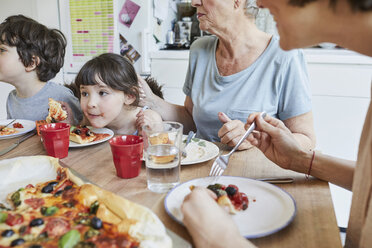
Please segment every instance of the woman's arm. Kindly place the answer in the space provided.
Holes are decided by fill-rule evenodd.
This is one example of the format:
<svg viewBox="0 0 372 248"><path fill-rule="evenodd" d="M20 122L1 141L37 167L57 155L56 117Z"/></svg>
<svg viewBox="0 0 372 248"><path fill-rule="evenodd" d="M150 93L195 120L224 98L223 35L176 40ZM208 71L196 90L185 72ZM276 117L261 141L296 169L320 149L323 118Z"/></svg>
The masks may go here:
<svg viewBox="0 0 372 248"><path fill-rule="evenodd" d="M288 169L307 174L309 170L311 175L318 178L338 185L346 189L351 190L353 181L353 175L355 167L355 162L336 158L318 153L315 153L314 159L310 170L311 159L312 161L313 151L300 147L294 134L285 126L283 122L270 116L267 116L263 119L259 114L261 113L256 113L250 115L247 121L247 126L255 121L257 125L256 130L258 131L249 136L248 139L251 143L253 145L259 148L265 155L269 159L284 169Z"/></svg>
<svg viewBox="0 0 372 248"><path fill-rule="evenodd" d="M304 114L297 116L293 117L283 121L286 127L293 133L295 138L302 148L309 150L314 148L316 143L316 139L315 134L313 122L313 116L312 111L311 111Z"/></svg>
<svg viewBox="0 0 372 248"><path fill-rule="evenodd" d="M192 115L192 111L193 105L191 98L187 95L183 106L169 103L154 94L153 93L148 85L145 80L139 77L139 82L141 86L144 93L143 97L141 101L141 105L150 107L153 110L160 114L163 120L168 121L176 121L182 123L184 126L184 134L192 130L194 131L196 130Z"/></svg>
<svg viewBox="0 0 372 248"><path fill-rule="evenodd" d="M283 122L287 128L291 131L294 137L301 147L306 150L314 149L316 140L315 135L313 124L313 116L311 110L310 112L288 119ZM220 121L224 124L219 131L218 134L221 140L221 143L226 144L232 147L236 145L245 132L244 125L241 121L237 120L232 120L227 117L224 113L219 113L219 117ZM251 146L247 140L240 145L239 150L249 149Z"/></svg>

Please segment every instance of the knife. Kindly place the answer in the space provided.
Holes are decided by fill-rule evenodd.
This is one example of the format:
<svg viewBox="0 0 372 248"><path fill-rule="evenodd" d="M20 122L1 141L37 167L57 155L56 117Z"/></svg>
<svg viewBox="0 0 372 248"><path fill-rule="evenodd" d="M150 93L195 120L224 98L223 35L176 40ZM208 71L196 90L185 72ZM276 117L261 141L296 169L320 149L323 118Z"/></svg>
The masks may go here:
<svg viewBox="0 0 372 248"><path fill-rule="evenodd" d="M34 130L29 133L25 135L19 139L14 143L12 144L8 147L0 151L0 156L1 156L7 153L15 148L21 143L27 139L35 135L36 133L36 131Z"/></svg>

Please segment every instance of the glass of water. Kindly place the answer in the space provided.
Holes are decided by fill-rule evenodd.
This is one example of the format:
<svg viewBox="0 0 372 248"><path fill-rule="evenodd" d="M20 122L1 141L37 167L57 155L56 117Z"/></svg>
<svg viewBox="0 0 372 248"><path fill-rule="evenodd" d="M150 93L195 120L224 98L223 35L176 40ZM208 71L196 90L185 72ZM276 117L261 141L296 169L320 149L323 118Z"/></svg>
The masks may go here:
<svg viewBox="0 0 372 248"><path fill-rule="evenodd" d="M164 193L170 190L180 182L180 167L181 153L180 149L182 141L183 129L183 125L176 122L169 122L165 122L149 125L144 125L142 130L144 141L144 146L146 169L147 181L148 189L157 193Z"/></svg>

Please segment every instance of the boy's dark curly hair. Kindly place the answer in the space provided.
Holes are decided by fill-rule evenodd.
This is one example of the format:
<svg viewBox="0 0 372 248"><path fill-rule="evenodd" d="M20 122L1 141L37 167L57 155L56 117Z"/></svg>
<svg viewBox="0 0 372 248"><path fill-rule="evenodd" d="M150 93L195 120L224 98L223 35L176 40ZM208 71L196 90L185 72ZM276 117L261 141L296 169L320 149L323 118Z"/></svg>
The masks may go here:
<svg viewBox="0 0 372 248"><path fill-rule="evenodd" d="M62 32L56 29L50 29L34 20L22 15L15 15L7 18L4 22L0 24L0 43L9 46L18 48L16 49L22 62L26 67L36 63L36 72L39 80L46 82L55 77L62 67L64 62L65 50L67 42L65 37Z"/></svg>

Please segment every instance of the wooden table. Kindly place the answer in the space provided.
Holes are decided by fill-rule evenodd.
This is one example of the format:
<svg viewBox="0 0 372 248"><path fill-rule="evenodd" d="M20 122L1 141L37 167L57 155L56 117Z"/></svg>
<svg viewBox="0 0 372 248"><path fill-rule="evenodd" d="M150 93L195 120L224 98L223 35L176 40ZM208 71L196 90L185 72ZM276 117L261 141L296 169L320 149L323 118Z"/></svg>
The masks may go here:
<svg viewBox="0 0 372 248"><path fill-rule="evenodd" d="M255 147L249 150L236 152L230 157L230 164L224 175L242 176L253 178L276 177L291 177L295 179L294 183L279 185L278 186L290 193L296 201L297 207L297 214L293 222L281 231L266 237L250 240L259 247L328 247L341 247L341 243L328 183L314 178L308 180L301 174L281 169L270 161ZM132 179L121 179L116 176L109 143L105 143L81 148L70 148L68 157L61 160L91 181L103 188L142 205L146 206L156 213L163 222L165 226L187 240L192 241L186 229L168 216L164 208L164 194L153 193L147 189L145 168L144 164L139 176ZM0 160L19 156L40 155L46 154L38 136L34 136L22 143L15 149L0 157ZM195 178L207 176L213 160L199 164L183 166L181 170L181 182ZM8 146L18 139L0 140L0 150ZM218 144L221 149L226 150L224 146Z"/></svg>

